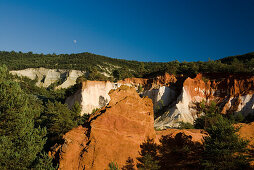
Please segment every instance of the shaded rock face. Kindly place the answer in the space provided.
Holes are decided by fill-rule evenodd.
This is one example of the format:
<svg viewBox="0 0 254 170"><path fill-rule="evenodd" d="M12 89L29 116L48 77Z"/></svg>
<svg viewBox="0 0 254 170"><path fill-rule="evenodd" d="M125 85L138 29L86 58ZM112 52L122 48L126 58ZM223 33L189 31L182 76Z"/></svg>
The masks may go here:
<svg viewBox="0 0 254 170"><path fill-rule="evenodd" d="M156 136L153 125L154 124L153 109L153 105L151 99L147 98L141 98L136 91L135 88L124 86L123 86L109 93L111 99L108 105L90 116L89 125L85 128L79 127L68 132L64 137L65 142L58 150L60 156L59 167L61 169L97 169L99 170L107 168L109 163L112 161L116 161L120 167L124 165L129 156L135 158L139 156L140 145L147 137L154 138ZM79 132L81 136L75 133Z"/></svg>
<svg viewBox="0 0 254 170"><path fill-rule="evenodd" d="M37 80L36 85L40 87L47 87L51 85L53 83L59 82L63 82L55 88L58 89L63 88L67 88L75 84L76 84L76 79L81 76L85 74L86 72L81 71L77 70L70 70L56 69L36 68L27 68L29 69L9 71L11 72L10 73L15 75L27 77L32 80L38 79Z"/></svg>
<svg viewBox="0 0 254 170"><path fill-rule="evenodd" d="M149 90L144 91L142 95L145 96L150 97L148 98L152 99L154 106L154 111L156 111L160 109L164 106L168 106L171 102L175 100L176 96L176 94L175 90L171 88L166 86L161 86L163 87L153 88Z"/></svg>

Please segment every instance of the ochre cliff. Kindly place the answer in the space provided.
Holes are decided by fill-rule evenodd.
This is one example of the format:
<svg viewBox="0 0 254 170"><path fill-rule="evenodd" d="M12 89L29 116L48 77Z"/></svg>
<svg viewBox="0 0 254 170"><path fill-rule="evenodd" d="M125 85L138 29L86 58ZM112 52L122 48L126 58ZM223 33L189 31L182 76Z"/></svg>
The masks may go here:
<svg viewBox="0 0 254 170"><path fill-rule="evenodd" d="M111 89L115 89L123 85L134 87L139 92L140 96L146 96L152 99L154 112L160 112L159 117L156 117L155 123L155 127L161 129L172 127L178 127L180 121L193 123L197 116L197 108L196 110L197 103L204 101L208 103L215 101L222 110L223 114L238 112L240 112L245 116L249 114L253 114L254 106L254 99L253 95L254 91L254 77L246 75L221 75L217 76L213 75L203 75L199 74L194 78L181 76L177 77L166 73L166 74L148 79L136 78L128 78L115 83L107 81L89 81L83 82L82 88L73 95L66 99L66 103L71 107L76 100L81 104L82 110L81 114L90 114L95 109L101 108L107 104L111 99L108 94Z"/></svg>
<svg viewBox="0 0 254 170"><path fill-rule="evenodd" d="M92 115L86 128L79 127L68 132L64 137L65 143L60 147L58 149L60 159L59 164L59 169L98 169L98 170L107 168L109 163L112 161L116 161L121 167L129 157L136 158L139 154L140 145L147 137L154 138L156 137L155 131L153 126L154 122L153 109L153 105L151 99L147 98L141 98L138 94L135 89L127 86L121 86L120 88L109 93L111 99L108 105L107 105ZM80 137L77 133L80 133Z"/></svg>
<svg viewBox="0 0 254 170"><path fill-rule="evenodd" d="M167 109L164 114L159 117L155 120L155 127L162 129L170 127L177 127L179 121L187 122L192 123L197 117L197 108L196 110L197 103L204 101L208 103L214 100L221 109L222 109L222 113L226 114L229 113L241 112L244 116L254 113L254 98L253 94L254 86L254 77L250 76L228 75L218 77L220 78L209 77L209 75L201 76L203 75L199 74L194 78L187 78L183 83L181 92L176 101L170 102L174 104L169 105Z"/></svg>

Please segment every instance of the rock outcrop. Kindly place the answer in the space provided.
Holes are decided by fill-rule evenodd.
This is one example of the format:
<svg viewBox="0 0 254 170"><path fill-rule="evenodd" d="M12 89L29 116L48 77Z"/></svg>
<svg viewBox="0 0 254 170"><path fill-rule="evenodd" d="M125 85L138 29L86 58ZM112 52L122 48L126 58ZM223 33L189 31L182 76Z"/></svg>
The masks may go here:
<svg viewBox="0 0 254 170"><path fill-rule="evenodd" d="M176 78L172 75L166 74L163 76L159 76L151 79L135 78L128 78L119 81L115 83L108 81L86 81L82 83L82 88L75 93L74 95L70 96L66 99L66 102L70 108L76 102L80 103L82 109L81 114L91 114L94 110L99 109L106 105L111 99L108 94L110 90L115 89L123 85L134 87L138 91L141 96L147 96L152 99L155 111L158 110L165 106L169 105L173 101L176 99L176 95L175 91L169 85L176 82ZM140 90L141 87L141 92Z"/></svg>
<svg viewBox="0 0 254 170"><path fill-rule="evenodd" d="M169 106L166 112L155 120L155 127L157 128L164 129L170 127L177 127L180 121L192 123L197 117L198 112L196 107L197 103L204 101L208 103L215 101L222 109L222 113L227 114L227 113L242 112L245 116L254 113L254 77L242 76L229 76L221 77L218 79L206 78L199 74L193 79L188 77L184 82L182 90L175 103Z"/></svg>
<svg viewBox="0 0 254 170"><path fill-rule="evenodd" d="M81 115L86 114L90 114L97 109L99 109L106 105L110 101L110 97L108 94L110 90L115 89L119 86L118 85L109 81L86 81L82 83L82 88L75 93L75 94L71 96L66 99L66 102L69 106L70 107L76 102L80 103L81 107Z"/></svg>
<svg viewBox="0 0 254 170"><path fill-rule="evenodd" d="M61 169L98 169L98 170L107 168L109 163L113 161L116 161L120 167L122 166L129 157L135 158L139 155L140 145L147 137L154 138L156 137L155 131L153 126L154 122L153 113L153 105L151 99L147 98L141 98L138 94L135 89L127 86L122 86L119 88L109 93L111 99L108 105L107 105L92 115L86 128L79 127L68 132L64 137L65 142L58 150L60 156L59 167ZM76 134L78 132L80 136ZM77 138L73 137L77 135Z"/></svg>
<svg viewBox="0 0 254 170"><path fill-rule="evenodd" d="M81 76L85 74L86 72L81 71L77 70L70 70L56 69L36 68L27 68L29 69L20 70L16 70L10 71L10 73L15 75L27 77L32 80L38 79L37 80L36 85L40 87L46 87L50 86L53 83L60 82L58 86L55 88L67 88L75 84L76 84L76 79Z"/></svg>

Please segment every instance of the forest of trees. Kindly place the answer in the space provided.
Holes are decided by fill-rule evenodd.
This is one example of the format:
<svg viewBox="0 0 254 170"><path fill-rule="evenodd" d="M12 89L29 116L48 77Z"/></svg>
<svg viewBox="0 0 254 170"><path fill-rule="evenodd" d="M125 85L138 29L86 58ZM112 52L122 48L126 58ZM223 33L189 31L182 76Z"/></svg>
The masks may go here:
<svg viewBox="0 0 254 170"><path fill-rule="evenodd" d="M80 114L81 108L77 102L70 110L64 102L64 99L69 91L67 90L59 90L55 91L50 89L40 88L35 86L35 82L26 78L20 78L9 74L9 70L4 66L0 68L0 169L56 169L58 165L52 162L52 158L48 157L48 152L52 146L57 143L61 143L63 134L64 134L73 128L85 122L87 118L86 116L81 117Z"/></svg>
<svg viewBox="0 0 254 170"><path fill-rule="evenodd" d="M117 79L123 79L129 77L147 77L158 74L161 74L165 72L171 73L176 75L179 74L184 74L187 76L192 76L198 73L243 73L254 74L254 53L249 53L244 55L238 56L227 57L219 60L210 60L206 62L199 61L197 62L180 62L176 60L162 63L158 62L145 62L131 61L120 59L116 59L94 54L89 53L67 54L58 54L60 55L52 54L33 54L32 52L24 53L11 51L13 52L0 51L0 60L1 64L5 64L10 70L18 70L28 68L35 68L42 67L54 69L73 69L91 72L95 73L98 72L105 72L109 74L113 77ZM93 78L97 78L94 75Z"/></svg>

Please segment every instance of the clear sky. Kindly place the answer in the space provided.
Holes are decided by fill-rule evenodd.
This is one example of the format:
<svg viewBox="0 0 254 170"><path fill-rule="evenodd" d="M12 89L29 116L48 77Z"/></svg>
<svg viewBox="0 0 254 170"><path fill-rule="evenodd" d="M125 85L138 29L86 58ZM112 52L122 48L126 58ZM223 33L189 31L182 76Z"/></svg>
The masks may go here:
<svg viewBox="0 0 254 170"><path fill-rule="evenodd" d="M227 56L242 54L254 51L254 0L146 0L0 0L0 51L19 51L26 52L31 51L35 53L72 53L89 52L116 58L143 61L158 61L162 62L174 60L184 61L205 61L209 58L216 59Z"/></svg>

